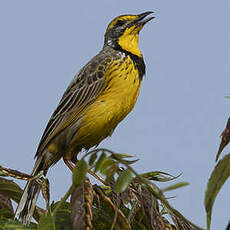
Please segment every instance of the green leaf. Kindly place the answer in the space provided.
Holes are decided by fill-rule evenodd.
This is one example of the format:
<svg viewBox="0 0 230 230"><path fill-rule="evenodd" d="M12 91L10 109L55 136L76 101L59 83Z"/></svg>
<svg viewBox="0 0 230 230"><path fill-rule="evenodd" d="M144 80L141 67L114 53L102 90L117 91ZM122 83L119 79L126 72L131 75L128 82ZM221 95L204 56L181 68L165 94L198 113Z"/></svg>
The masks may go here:
<svg viewBox="0 0 230 230"><path fill-rule="evenodd" d="M151 171L153 172L143 173L145 174L140 174L140 176L141 176L148 179L148 180L152 180L156 181L165 182L169 181L174 180L181 176L181 174L177 175L179 176L174 176L165 172L159 171Z"/></svg>
<svg viewBox="0 0 230 230"><path fill-rule="evenodd" d="M130 165L135 163L140 160L138 159L134 159L136 160L123 160L122 163L126 165Z"/></svg>
<svg viewBox="0 0 230 230"><path fill-rule="evenodd" d="M0 217L11 218L13 219L14 218L14 214L13 214L7 210L5 209L0 209Z"/></svg>
<svg viewBox="0 0 230 230"><path fill-rule="evenodd" d="M114 153L111 155L114 159L121 158L119 159L127 158L131 158L134 156L122 153Z"/></svg>
<svg viewBox="0 0 230 230"><path fill-rule="evenodd" d="M211 220L212 208L216 197L219 191L223 185L230 175L230 154L229 154L224 157L224 158L220 160L213 171L209 180L208 183L205 195L205 205L207 217L207 229L209 230L210 228Z"/></svg>
<svg viewBox="0 0 230 230"><path fill-rule="evenodd" d="M14 201L18 203L19 202L22 195L23 191L18 185L11 180L4 179L0 177L0 193L9 198L14 200Z"/></svg>
<svg viewBox="0 0 230 230"><path fill-rule="evenodd" d="M83 181L84 180L86 175L88 171L88 166L84 159L81 159L78 163L77 161L75 168L74 166L73 175L73 184L76 186L80 185Z"/></svg>
<svg viewBox="0 0 230 230"><path fill-rule="evenodd" d="M91 155L89 159L89 164L91 167L94 163L97 157L97 153L95 153Z"/></svg>
<svg viewBox="0 0 230 230"><path fill-rule="evenodd" d="M31 224L28 226L22 225L18 220L8 219L0 217L0 229L3 230L25 230L23 229L29 230L33 230L37 229L37 225L33 223L29 223Z"/></svg>
<svg viewBox="0 0 230 230"><path fill-rule="evenodd" d="M57 212L55 216L55 229L58 230L71 230L72 228L72 224L70 212L69 205L68 208L65 208L65 204L63 208L63 205Z"/></svg>
<svg viewBox="0 0 230 230"><path fill-rule="evenodd" d="M103 152L99 158L96 164L94 172L96 172L94 173L98 172L101 166L101 165L106 158L106 154Z"/></svg>
<svg viewBox="0 0 230 230"><path fill-rule="evenodd" d="M127 154L119 153L113 153L112 155L111 153L111 158L112 158L121 163L125 165L130 165L135 163L140 159L130 160L126 160L123 158L132 158L133 156Z"/></svg>
<svg viewBox="0 0 230 230"><path fill-rule="evenodd" d="M128 170L123 171L119 176L117 180L114 185L114 191L117 193L121 193L121 192L125 191L125 190L129 185L132 181L132 175L131 171L127 169Z"/></svg>
<svg viewBox="0 0 230 230"><path fill-rule="evenodd" d="M118 169L118 165L116 164L114 164L114 165L108 168L105 173L106 177L106 182L109 184L114 178L114 176Z"/></svg>
<svg viewBox="0 0 230 230"><path fill-rule="evenodd" d="M106 175L106 173L107 169L115 165L113 164L115 163L113 159L109 158L108 158L106 159L105 159L102 163L100 167L100 172L105 175Z"/></svg>
<svg viewBox="0 0 230 230"><path fill-rule="evenodd" d="M57 229L55 227L55 220L53 216L52 217L50 213L48 213L43 215L42 215L39 221L38 228L38 230L53 230Z"/></svg>
<svg viewBox="0 0 230 230"><path fill-rule="evenodd" d="M55 226L56 230L68 230L72 229L72 224L70 212L70 203L68 202L64 202L55 214L55 215L53 214L55 221ZM51 204L50 208L52 212L54 211L57 206L58 206L60 201L59 202L53 203Z"/></svg>
<svg viewBox="0 0 230 230"><path fill-rule="evenodd" d="M190 185L189 184L188 182L181 182L177 183L173 185L167 187L161 190L164 192L173 190L186 186Z"/></svg>

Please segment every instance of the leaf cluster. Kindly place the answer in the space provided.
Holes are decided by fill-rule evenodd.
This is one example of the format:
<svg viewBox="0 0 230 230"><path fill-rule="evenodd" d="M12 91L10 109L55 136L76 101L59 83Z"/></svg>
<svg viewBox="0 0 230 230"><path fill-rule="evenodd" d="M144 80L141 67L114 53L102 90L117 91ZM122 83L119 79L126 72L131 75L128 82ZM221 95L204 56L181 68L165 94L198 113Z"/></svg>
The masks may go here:
<svg viewBox="0 0 230 230"><path fill-rule="evenodd" d="M165 182L173 180L177 178L165 172L157 171L139 174L134 170L132 166L137 160L131 156L126 154L116 153L106 149L96 149L86 154L77 162L73 172L73 182L72 184L62 199L49 205L49 189L44 185L44 194L47 204L46 210L37 207L33 216L37 223L32 223L28 226L21 225L18 221L13 219L14 214L11 202L13 200L18 203L22 194L22 189L14 182L0 177L0 229L40 229L44 230L49 229L61 229L88 230L92 229L99 230L107 229L124 230L147 230L151 229L158 230L164 229L173 230L177 229L181 230L200 229L188 220L178 211L171 206L165 196L166 192L189 184L185 182L177 183L161 190L154 182ZM93 175L100 180L100 183L92 185L86 173ZM70 202L67 201L70 196Z"/></svg>

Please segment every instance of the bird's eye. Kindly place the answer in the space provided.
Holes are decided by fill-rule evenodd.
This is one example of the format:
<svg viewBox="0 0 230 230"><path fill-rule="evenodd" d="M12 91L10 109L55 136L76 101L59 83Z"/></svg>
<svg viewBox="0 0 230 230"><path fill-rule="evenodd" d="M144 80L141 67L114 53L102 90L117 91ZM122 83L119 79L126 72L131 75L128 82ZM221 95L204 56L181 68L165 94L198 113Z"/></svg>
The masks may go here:
<svg viewBox="0 0 230 230"><path fill-rule="evenodd" d="M118 20L116 24L117 26L121 26L125 24L127 22L124 20Z"/></svg>

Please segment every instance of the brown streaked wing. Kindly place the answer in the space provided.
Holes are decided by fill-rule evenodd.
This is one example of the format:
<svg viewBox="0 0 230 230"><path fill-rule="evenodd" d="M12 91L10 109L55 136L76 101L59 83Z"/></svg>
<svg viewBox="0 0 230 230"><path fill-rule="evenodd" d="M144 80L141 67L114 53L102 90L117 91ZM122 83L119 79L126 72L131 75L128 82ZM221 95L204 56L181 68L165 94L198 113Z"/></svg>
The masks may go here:
<svg viewBox="0 0 230 230"><path fill-rule="evenodd" d="M94 68L90 71L89 65L86 65L73 80L70 84L53 114L52 115L47 125L40 142L36 153L35 157L39 156L53 139L62 131L71 124L70 120L73 118L73 114L76 114L82 110L86 106L96 98L105 87L105 74L98 71Z"/></svg>

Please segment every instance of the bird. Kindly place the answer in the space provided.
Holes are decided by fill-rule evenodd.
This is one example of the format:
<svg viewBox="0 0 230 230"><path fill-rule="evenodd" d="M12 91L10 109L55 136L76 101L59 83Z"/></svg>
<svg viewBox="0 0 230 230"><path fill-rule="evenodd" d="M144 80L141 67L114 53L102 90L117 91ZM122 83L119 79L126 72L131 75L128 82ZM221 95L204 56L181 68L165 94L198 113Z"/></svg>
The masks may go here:
<svg viewBox="0 0 230 230"><path fill-rule="evenodd" d="M153 13L151 10L140 14L128 14L119 16L112 20L107 27L104 37L104 44L102 50L94 57L77 73L64 93L57 107L54 111L46 127L42 136L35 155L35 164L31 174L34 178L40 174L46 176L48 169L58 161L63 158L65 164L72 170L78 154L83 150L87 151L91 148L96 146L103 140L111 135L116 127L132 110L137 100L140 91L141 83L145 74L145 63L141 52L138 45L139 39L139 33L147 22L151 21L154 17L149 15ZM26 225L30 223L42 185L36 180L29 180L26 185L23 194L16 210L15 217L19 219L22 223Z"/></svg>

